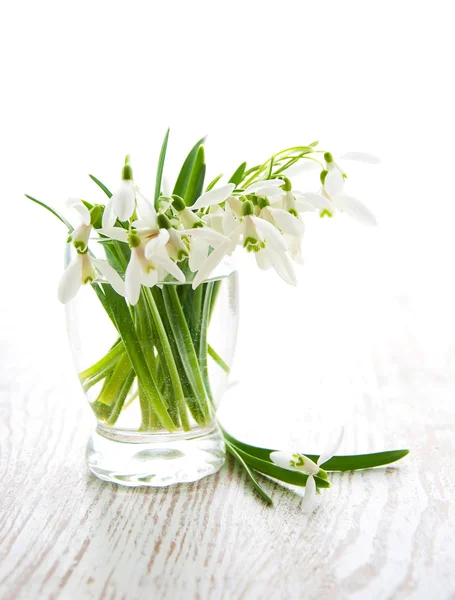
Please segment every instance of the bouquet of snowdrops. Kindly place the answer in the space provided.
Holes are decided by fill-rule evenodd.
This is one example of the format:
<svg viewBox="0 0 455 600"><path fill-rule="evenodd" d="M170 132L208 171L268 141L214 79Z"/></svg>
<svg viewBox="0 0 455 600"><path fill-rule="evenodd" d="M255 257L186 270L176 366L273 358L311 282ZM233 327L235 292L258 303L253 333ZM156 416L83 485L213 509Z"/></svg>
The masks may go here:
<svg viewBox="0 0 455 600"><path fill-rule="evenodd" d="M157 169L154 198L146 198L135 181L129 155L125 160L119 185L113 194L95 176L90 176L108 197L104 205L77 198L68 201L76 219L74 225L52 208L30 196L26 196L48 209L68 227L68 241L73 247L74 257L64 272L58 288L58 297L64 303L71 302L82 285L90 284L117 330L117 340L104 356L79 375L85 391L100 383L99 394L91 404L97 419L113 427L131 398L139 403L141 414L141 431L189 431L194 423L202 427L214 421L215 411L207 366L209 357L227 372L230 368L207 340L207 332L217 297L219 281L211 276L223 260L239 247L254 255L259 269L273 269L286 282L294 286L296 279L293 263L302 263L301 246L306 211L329 217L340 211L367 225L375 224L375 217L360 201L345 192L346 173L330 152L318 149L317 142L280 151L260 165L249 167L244 161L224 183L221 174L205 186L205 156L202 138L190 151L173 186L169 186L163 174L169 134L168 130L163 143ZM294 485L306 486L305 507L311 508L317 487L329 487L327 472L369 468L393 462L406 454L405 450L358 456L333 457L341 441L341 437L330 451L320 456L278 452L244 444L222 429L227 450L245 469L257 490L266 501L272 501L257 480L256 473ZM293 173L311 165L319 170L313 190L296 191L292 183ZM344 158L376 162L369 154L351 153ZM93 246L102 247L104 257L92 250ZM191 283L183 286L165 285L170 282Z"/></svg>

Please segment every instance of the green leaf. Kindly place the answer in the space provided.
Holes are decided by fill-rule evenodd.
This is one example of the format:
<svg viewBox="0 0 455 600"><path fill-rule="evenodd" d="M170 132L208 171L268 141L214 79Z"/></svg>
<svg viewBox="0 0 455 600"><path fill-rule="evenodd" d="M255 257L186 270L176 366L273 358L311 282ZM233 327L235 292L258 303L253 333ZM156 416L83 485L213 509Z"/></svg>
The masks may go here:
<svg viewBox="0 0 455 600"><path fill-rule="evenodd" d="M24 194L28 199L34 202L43 207L53 214L55 216L67 227L69 232L73 231L74 228L72 226L63 216L54 209L48 205L41 201L27 194Z"/></svg>
<svg viewBox="0 0 455 600"><path fill-rule="evenodd" d="M170 130L168 127L162 145L158 162L155 187L155 192L154 199L155 209L158 209L158 200L160 196L161 190L162 178L165 160L168 142Z"/></svg>
<svg viewBox="0 0 455 600"><path fill-rule="evenodd" d="M214 187L223 176L223 174L220 174L211 181L206 188L205 192L206 191L207 192L214 188Z"/></svg>
<svg viewBox="0 0 455 600"><path fill-rule="evenodd" d="M226 448L229 453L241 464L250 478L256 490L265 501L271 505L273 505L273 501L269 495L265 491L261 486L248 466L241 456L237 451L234 446L226 442Z"/></svg>
<svg viewBox="0 0 455 600"><path fill-rule="evenodd" d="M394 450L368 454L339 456L334 457L324 465L324 471L341 471L360 470L383 466L397 461L409 454L409 450L404 449L402 450ZM223 434L227 440L241 450L261 460L266 461L270 460L270 453L276 450L257 447L241 442L222 429ZM315 455L303 453L316 463L320 455Z"/></svg>
<svg viewBox="0 0 455 600"><path fill-rule="evenodd" d="M94 176L90 174L89 175L89 176L102 190L110 199L112 196L112 194L108 188L99 180Z"/></svg>
<svg viewBox="0 0 455 600"><path fill-rule="evenodd" d="M187 206L192 206L198 197L202 194L205 175L206 168L204 147L202 144L198 149L191 172L184 197L185 202Z"/></svg>
<svg viewBox="0 0 455 600"><path fill-rule="evenodd" d="M245 174L247 163L243 162L236 170L229 180L229 183L234 183L237 187L241 182Z"/></svg>
<svg viewBox="0 0 455 600"><path fill-rule="evenodd" d="M190 177L193 167L199 148L206 140L206 136L198 141L193 147L185 160L178 177L174 189L172 193L184 198Z"/></svg>

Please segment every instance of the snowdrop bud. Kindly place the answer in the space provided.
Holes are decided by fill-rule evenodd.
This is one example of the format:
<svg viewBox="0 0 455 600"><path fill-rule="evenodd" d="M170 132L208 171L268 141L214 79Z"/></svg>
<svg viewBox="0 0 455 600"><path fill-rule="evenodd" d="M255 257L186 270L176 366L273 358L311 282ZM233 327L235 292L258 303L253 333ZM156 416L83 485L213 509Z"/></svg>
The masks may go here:
<svg viewBox="0 0 455 600"><path fill-rule="evenodd" d="M181 197L177 195L173 195L172 197L173 201L173 206L175 210L179 212L185 209L186 205L184 201Z"/></svg>
<svg viewBox="0 0 455 600"><path fill-rule="evenodd" d="M327 164L329 164L333 162L333 157L331 153L329 152L325 152L324 155L324 160L325 160Z"/></svg>
<svg viewBox="0 0 455 600"><path fill-rule="evenodd" d="M130 229L127 240L130 247L131 248L135 248L141 245L141 240L138 234Z"/></svg>
<svg viewBox="0 0 455 600"><path fill-rule="evenodd" d="M322 170L320 174L320 180L322 184L323 185L324 185L326 177L328 173L328 171L326 170Z"/></svg>
<svg viewBox="0 0 455 600"><path fill-rule="evenodd" d="M169 219L166 215L160 213L157 217L157 223L159 228L162 229L169 229L172 227L171 223Z"/></svg>
<svg viewBox="0 0 455 600"><path fill-rule="evenodd" d="M255 214L254 213L254 208L253 203L249 200L244 201L244 202L242 206L242 216L246 216Z"/></svg>
<svg viewBox="0 0 455 600"><path fill-rule="evenodd" d="M122 179L125 180L133 180L133 173L132 168L130 164L130 155L125 156L125 164L122 170Z"/></svg>
<svg viewBox="0 0 455 600"><path fill-rule="evenodd" d="M90 222L92 226L94 226L101 216L103 207L99 205L94 205L90 211Z"/></svg>
<svg viewBox="0 0 455 600"><path fill-rule="evenodd" d="M284 181L284 185L281 186L281 190L282 189L287 192L291 191L292 189L292 185L290 179L286 177L282 176L281 179Z"/></svg>
<svg viewBox="0 0 455 600"><path fill-rule="evenodd" d="M257 205L262 209L266 207L266 206L270 206L270 204L269 200L265 197L258 197L257 200Z"/></svg>

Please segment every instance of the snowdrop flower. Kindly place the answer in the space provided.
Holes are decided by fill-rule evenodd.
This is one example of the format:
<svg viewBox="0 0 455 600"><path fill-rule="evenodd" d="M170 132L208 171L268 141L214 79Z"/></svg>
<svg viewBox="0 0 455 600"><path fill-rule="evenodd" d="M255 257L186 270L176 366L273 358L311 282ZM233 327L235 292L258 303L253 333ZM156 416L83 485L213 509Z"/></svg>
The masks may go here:
<svg viewBox="0 0 455 600"><path fill-rule="evenodd" d="M125 274L125 286L126 296L130 304L134 306L138 302L142 285L152 287L169 273L180 282L186 281L184 274L174 261L170 258L166 247L170 239L169 231L171 227L169 219L163 215L157 215L153 206L142 194L137 193L138 210L140 218L132 223L133 228L129 231L119 227L102 228L99 232L111 239L128 243L131 249L131 256Z"/></svg>
<svg viewBox="0 0 455 600"><path fill-rule="evenodd" d="M343 170L335 162L331 154L327 152L324 155L327 167L321 174L321 179L323 186L321 194L332 202L333 206L339 210L348 214L359 222L369 225L376 225L377 223L373 213L359 200L343 193L344 189L344 180L345 176ZM324 209L320 214L324 214L324 210L331 216L332 210Z"/></svg>
<svg viewBox="0 0 455 600"><path fill-rule="evenodd" d="M89 210L81 200L77 198L70 198L67 202L68 207L74 209L77 213L80 219L80 223L71 234L70 239L77 250L84 253L87 249L88 242L92 228L92 217ZM97 209L97 214L94 216L98 217L100 213L100 209Z"/></svg>
<svg viewBox="0 0 455 600"><path fill-rule="evenodd" d="M220 232L206 226L204 221L195 215L194 210L215 207L229 198L235 188L235 184L228 184L206 192L199 197L190 209L184 203L182 199L178 197L174 197L173 205L178 214L185 229L176 233L179 235L189 236L191 240L189 254L189 269L194 272L199 271L208 258L210 247L214 249L227 242L227 237Z"/></svg>
<svg viewBox="0 0 455 600"><path fill-rule="evenodd" d="M121 295L125 296L124 283L120 276L107 261L99 259L89 256L87 249L89 238L92 228L92 224L99 218L101 211L101 207L95 205L90 211L80 199L70 199L68 202L69 207L75 210L81 218L81 222L71 234L70 239L77 252L73 260L65 270L59 284L58 291L58 298L62 303L66 303L74 298L82 285L96 280L97 276L96 271L112 286L115 291Z"/></svg>
<svg viewBox="0 0 455 600"><path fill-rule="evenodd" d="M117 293L123 296L125 295L125 288L124 283L117 271L106 261L90 257L87 252L81 253L78 252L73 260L68 266L64 272L59 284L58 291L58 297L61 302L65 304L74 298L82 285L93 282L97 279L96 270L98 271Z"/></svg>
<svg viewBox="0 0 455 600"><path fill-rule="evenodd" d="M313 476L319 476L327 480L327 474L321 467L331 459L337 452L342 442L344 435L344 428L342 428L337 440L332 447L324 453L320 455L316 463L308 457L299 453L293 453L282 451L278 451L270 453L270 458L274 464L282 468L293 471L298 471L309 475L306 484L304 497L302 503L302 510L307 513L312 512L314 506L316 494L316 484Z"/></svg>
<svg viewBox="0 0 455 600"><path fill-rule="evenodd" d="M119 187L106 204L103 216L102 223L103 230L113 227L117 218L121 221L127 221L134 212L136 195L134 186L132 169L129 162L130 158L128 154L125 159L125 163L122 170L122 181Z"/></svg>

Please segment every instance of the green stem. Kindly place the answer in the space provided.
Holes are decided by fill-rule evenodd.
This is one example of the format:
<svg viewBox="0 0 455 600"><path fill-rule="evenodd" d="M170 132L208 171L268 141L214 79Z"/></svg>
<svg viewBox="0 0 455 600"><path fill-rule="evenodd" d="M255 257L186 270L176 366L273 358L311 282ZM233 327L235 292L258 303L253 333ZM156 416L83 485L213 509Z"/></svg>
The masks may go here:
<svg viewBox="0 0 455 600"><path fill-rule="evenodd" d="M172 432L177 429L166 408L164 401L159 391L148 367L139 341L137 337L129 309L124 299L120 296L108 285L103 285L104 297L104 301L100 298L103 304L107 304L117 329L121 337L131 362L138 378L139 383L143 386L143 390L162 424L168 431Z"/></svg>
<svg viewBox="0 0 455 600"><path fill-rule="evenodd" d="M107 385L98 398L98 400L101 404L105 404L111 406L115 404L125 381L129 376L132 371L131 363L127 355L125 353L119 360L112 374Z"/></svg>
<svg viewBox="0 0 455 600"><path fill-rule="evenodd" d="M182 422L182 426L185 431L189 431L190 429L186 407L185 399L177 367L175 362L173 353L159 312L153 296L150 289L145 289L145 296L157 331L164 360L168 370L177 405L179 415Z"/></svg>
<svg viewBox="0 0 455 600"><path fill-rule="evenodd" d="M211 413L204 383L199 366L198 360L190 334L189 328L184 315L175 286L171 285L163 286L163 297L168 317L177 345L180 356L187 375L196 393L203 413L207 421L211 420Z"/></svg>
<svg viewBox="0 0 455 600"><path fill-rule="evenodd" d="M230 367L227 364L218 354L213 348L211 345L208 345L208 353L215 362L216 362L228 375L230 371Z"/></svg>

